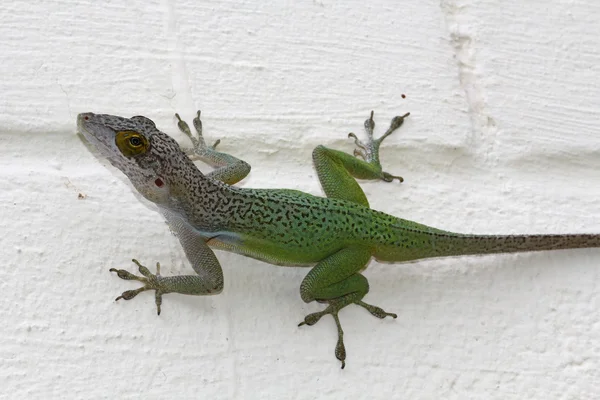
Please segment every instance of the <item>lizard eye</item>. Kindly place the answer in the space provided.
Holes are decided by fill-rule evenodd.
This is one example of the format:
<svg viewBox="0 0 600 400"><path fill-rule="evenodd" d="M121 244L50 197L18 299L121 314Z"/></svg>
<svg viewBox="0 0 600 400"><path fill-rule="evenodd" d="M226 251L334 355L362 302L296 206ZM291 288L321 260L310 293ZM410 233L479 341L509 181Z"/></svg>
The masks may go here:
<svg viewBox="0 0 600 400"><path fill-rule="evenodd" d="M117 146L123 155L127 157L132 157L136 155L144 153L148 150L149 146L148 139L147 141L146 137L134 131L120 131L116 133L115 140Z"/></svg>
<svg viewBox="0 0 600 400"><path fill-rule="evenodd" d="M132 147L138 147L142 146L143 142L142 141L139 137L134 137L136 136L129 138L129 142Z"/></svg>

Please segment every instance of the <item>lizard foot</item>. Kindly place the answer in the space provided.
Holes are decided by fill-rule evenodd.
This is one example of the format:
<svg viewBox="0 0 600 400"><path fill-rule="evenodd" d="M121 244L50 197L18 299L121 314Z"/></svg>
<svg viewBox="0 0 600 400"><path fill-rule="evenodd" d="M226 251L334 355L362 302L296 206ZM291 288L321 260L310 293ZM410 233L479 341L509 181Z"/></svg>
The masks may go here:
<svg viewBox="0 0 600 400"><path fill-rule="evenodd" d="M341 368L344 369L345 367L346 352L343 337L344 333L340 322L338 314L341 309L348 305L340 302L333 302L331 301L329 306L325 310L307 315L302 322L298 324L299 327L305 325L311 326L315 324L325 315L330 314L334 319L338 333L338 340L335 349L335 356L342 363ZM381 319L389 316L397 319L397 314L385 312L382 308L368 304L360 300L353 302L356 304L366 309L374 316Z"/></svg>
<svg viewBox="0 0 600 400"><path fill-rule="evenodd" d="M395 319L396 319L398 314L385 312L382 308L372 305L369 304L362 301L358 301L354 303L364 308L368 311L374 316L381 319L385 318L389 316Z"/></svg>
<svg viewBox="0 0 600 400"><path fill-rule="evenodd" d="M201 119L201 112L199 109L193 122L196 134L192 134L191 130L188 124L182 120L179 114L174 114L178 121L178 128L192 141L192 148L181 148L191 161L201 161L211 166L216 169L204 175L209 179L222 182L231 185L235 184L246 177L250 171L250 165L242 160L223 152L217 151L216 148L219 144L221 140L216 140L212 146L208 146L203 135L203 127Z"/></svg>
<svg viewBox="0 0 600 400"><path fill-rule="evenodd" d="M375 123L373 118L374 112L372 111L369 119L365 120L364 127L368 139L366 143L364 143L352 132L348 134L348 137L353 138L357 147L354 151L354 156L363 158L367 162L375 165L381 168L379 158L379 148L384 139L400 127L403 123L405 118L411 114L407 113L402 116L397 116L393 118L387 131L378 139L374 139L373 134ZM399 182L403 182L402 176L395 176L383 171L380 179L387 182L391 182L396 178Z"/></svg>
<svg viewBox="0 0 600 400"><path fill-rule="evenodd" d="M312 313L306 316L303 322L299 323L298 326L306 325L311 326L317 323L323 315L331 314L335 321L338 333L338 340L336 344L335 351L335 355L338 360L342 362L341 367L343 370L345 367L346 352L345 347L343 340L343 331L339 320L338 313L340 309L335 303L332 303L324 310L320 312Z"/></svg>
<svg viewBox="0 0 600 400"><path fill-rule="evenodd" d="M193 159L199 159L212 151L214 151L220 142L220 139L216 140L212 146L207 146L202 133L203 132L201 118L201 112L199 109L196 116L193 121L193 124L197 134L196 135L192 134L189 126L186 122L182 120L178 113L174 114L178 121L178 128L189 137L192 143L193 147L192 149L183 149L189 157Z"/></svg>
<svg viewBox="0 0 600 400"><path fill-rule="evenodd" d="M131 259L138 267L140 272L143 276L137 276L125 270L112 268L108 271L112 272L116 272L119 278L126 280L136 280L144 283L144 286L134 290L127 290L115 299L115 301L122 299L127 300L131 300L140 293L149 290L155 290L155 301L157 308L157 313L159 316L161 312L162 294L167 293L167 292L161 283L160 268L160 263L157 262L156 268L157 270L156 274L152 274L147 268L139 263L136 259Z"/></svg>

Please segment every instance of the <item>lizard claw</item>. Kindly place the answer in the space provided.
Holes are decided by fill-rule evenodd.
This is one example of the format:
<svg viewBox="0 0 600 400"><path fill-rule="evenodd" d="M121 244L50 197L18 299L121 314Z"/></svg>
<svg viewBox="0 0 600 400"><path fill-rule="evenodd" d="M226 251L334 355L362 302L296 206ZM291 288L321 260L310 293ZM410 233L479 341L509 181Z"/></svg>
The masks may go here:
<svg viewBox="0 0 600 400"><path fill-rule="evenodd" d="M382 172L382 180L386 182L391 182L395 179L396 179L401 183L405 180L400 176L395 176L390 174L386 172Z"/></svg>

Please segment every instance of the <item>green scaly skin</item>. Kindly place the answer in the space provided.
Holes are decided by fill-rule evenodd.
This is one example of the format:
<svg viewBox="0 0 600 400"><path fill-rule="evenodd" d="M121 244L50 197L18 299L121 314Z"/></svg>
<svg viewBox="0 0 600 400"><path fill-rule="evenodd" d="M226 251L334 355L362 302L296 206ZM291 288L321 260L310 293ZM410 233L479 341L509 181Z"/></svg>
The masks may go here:
<svg viewBox="0 0 600 400"><path fill-rule="evenodd" d="M227 250L280 265L313 266L300 285L300 295L304 302L317 301L328 305L323 311L308 315L300 325L313 325L324 315L331 314L339 332L335 353L344 368L346 355L338 312L349 304L359 305L378 318L397 315L361 301L369 290L368 281L361 273L372 257L382 261L399 262L432 257L594 247L600 247L600 234L502 236L459 234L440 230L370 209L365 195L354 178L390 181L401 178L383 171L379 159L379 147L383 139L400 127L408 114L394 118L382 138L373 139L373 114L364 122L368 140L364 144L351 133L357 146L354 156L321 146L313 151L313 161L327 198L287 189L248 189L231 186L245 177L251 168L242 160L216 150L218 142L209 147L204 143L199 111L194 121L197 136L177 114L179 129L191 138L194 148L184 150L170 137L157 129L150 119L140 116L129 118L88 113L78 115L78 128L93 150L98 152L126 175L140 194L157 205L173 232L179 239L196 275L162 277L158 268L155 275L135 260L142 277L124 270L110 269L121 278L138 280L145 284L141 288L124 292L118 299L130 300L142 291L155 290L157 310L159 314L163 293L206 295L220 293L223 287L223 272L211 248ZM206 176L198 170L191 159L199 159L217 168Z"/></svg>

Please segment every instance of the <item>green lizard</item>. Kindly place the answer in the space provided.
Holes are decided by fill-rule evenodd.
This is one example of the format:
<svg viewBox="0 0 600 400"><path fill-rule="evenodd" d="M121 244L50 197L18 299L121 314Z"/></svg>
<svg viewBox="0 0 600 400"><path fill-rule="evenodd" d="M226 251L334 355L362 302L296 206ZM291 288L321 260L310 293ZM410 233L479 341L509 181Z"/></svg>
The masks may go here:
<svg viewBox="0 0 600 400"><path fill-rule="evenodd" d="M408 114L395 117L382 137L374 140L373 112L364 124L368 139L364 144L351 133L357 146L354 156L321 146L313 150L313 161L326 198L288 189L255 189L230 186L244 178L251 168L245 161L215 150L217 143L207 147L203 135L199 111L193 123L198 135L193 135L188 125L177 115L179 129L192 139L193 148L184 152L175 140L159 130L151 120L140 115L131 118L85 113L78 116L78 129L92 147L127 176L139 193L155 204L180 242L188 259L197 275L162 277L159 262L155 275L134 259L142 276L137 276L125 270L109 269L123 279L141 281L145 286L124 292L117 299L130 300L142 291L155 290L156 311L160 314L163 293L177 293L195 295L218 294L223 288L222 269L211 248L226 250L280 265L313 266L300 285L300 297L305 302L317 301L328 305L323 311L309 314L300 325L313 325L324 315L331 314L336 323L338 335L335 354L344 369L346 354L338 311L351 304L359 305L378 318L398 317L362 300L369 290L369 284L362 271L373 257L379 261L398 262L433 257L595 247L600 247L600 234L544 235L467 235L444 231L370 209L366 196L354 178L390 181L401 178L382 171L379 159L379 147L383 140L402 125ZM191 159L199 159L216 168L206 175L199 171Z"/></svg>

